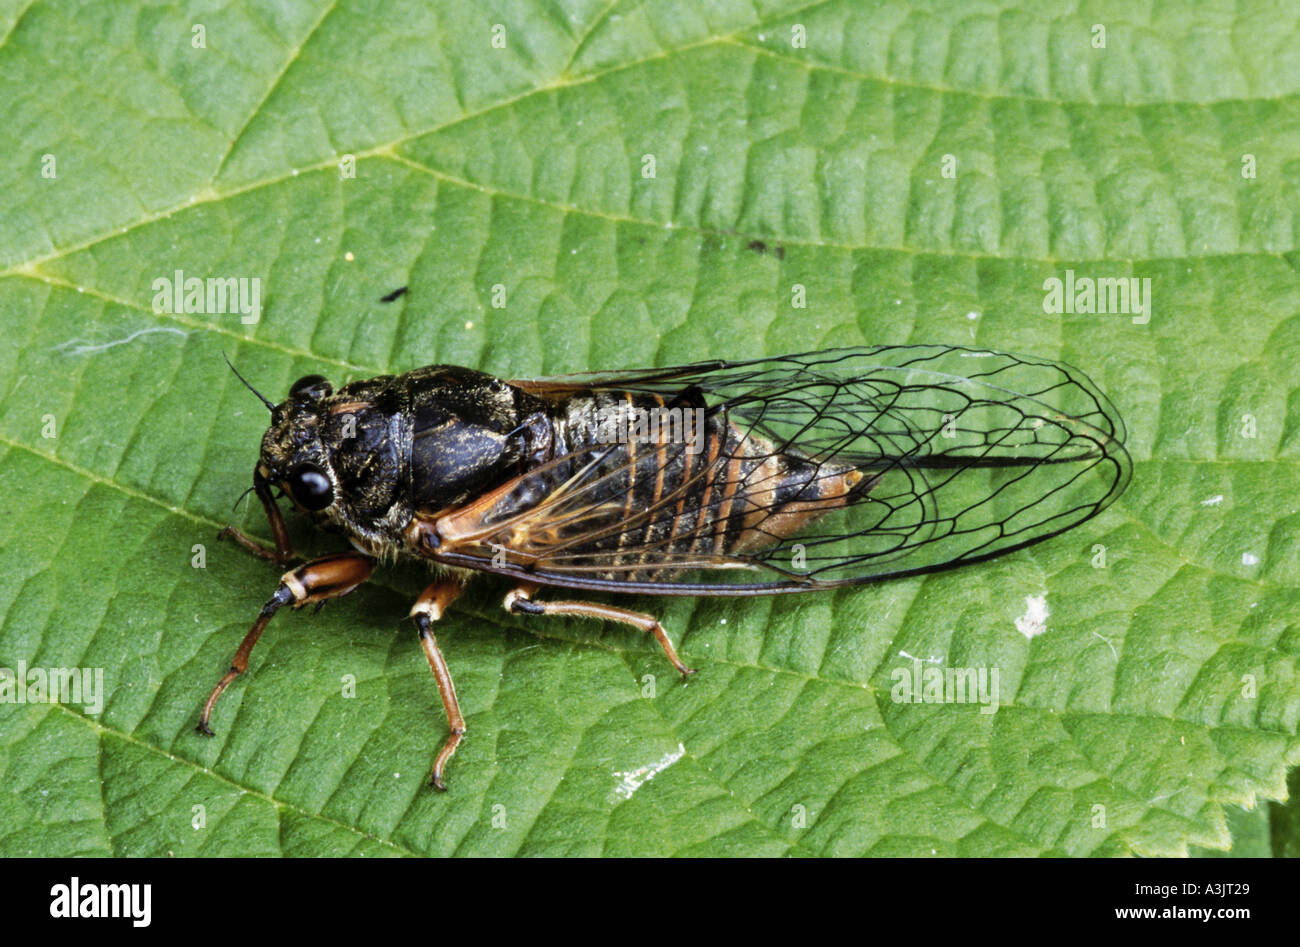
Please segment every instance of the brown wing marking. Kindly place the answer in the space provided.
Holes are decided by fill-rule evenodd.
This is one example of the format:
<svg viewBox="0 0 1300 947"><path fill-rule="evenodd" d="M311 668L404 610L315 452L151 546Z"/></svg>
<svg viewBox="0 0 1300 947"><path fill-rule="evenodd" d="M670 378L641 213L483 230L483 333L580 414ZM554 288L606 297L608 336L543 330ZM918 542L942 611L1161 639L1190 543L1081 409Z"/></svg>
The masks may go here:
<svg viewBox="0 0 1300 947"><path fill-rule="evenodd" d="M593 459L536 503L520 508L517 493L537 471L521 475L477 500L453 510L418 514L407 528L407 544L418 553L436 558L441 553L487 557L500 547L509 551L512 565L545 568L558 574L643 575L741 563L734 556L761 549L794 534L819 516L843 504L864 475L856 469L814 476L806 499L776 501L783 473L776 456L743 474L745 452L737 449L720 458L728 434L739 435L733 426L729 432L713 432L704 462L696 464L686 451L681 481L664 497L662 480L665 464L660 463L653 501L641 510L633 510L631 489L619 503L617 521L609 524L610 503L583 504L583 497L631 472L639 457L634 453L616 468L591 476L599 461ZM649 531L670 507L674 508L664 537L651 541ZM640 529L646 533L635 547L628 542ZM700 496L700 503L684 508L692 493ZM585 517L596 521L589 530L580 524ZM661 453L671 445L660 443L652 453ZM750 436L755 446L766 447L761 439ZM599 548L615 537L614 548Z"/></svg>
<svg viewBox="0 0 1300 947"><path fill-rule="evenodd" d="M736 497L742 486L741 472L743 468L744 454L743 446L745 435L728 422L728 426L739 438L739 446L733 452L727 464L725 480L722 486L721 499L715 519L713 554L717 556L723 555L732 511ZM742 508L745 501L742 496Z"/></svg>
<svg viewBox="0 0 1300 947"><path fill-rule="evenodd" d="M712 496L714 490L716 477L707 477L701 499L695 515L695 523L693 527L685 536L689 536L691 540L687 549L688 554L695 554L702 530L708 523L708 518ZM713 469L722 445L723 435L719 432L714 432L709 438L709 448L707 458L703 470L708 471Z"/></svg>
<svg viewBox="0 0 1300 947"><path fill-rule="evenodd" d="M497 543L530 560L536 560L537 556L528 552L523 541L526 536L528 545L535 545L543 532L554 533L562 526L591 513L591 509L583 508L563 516L552 516L555 507L570 500L575 493L591 487L590 474L603 456L603 452L585 452L592 457L565 482L549 490L546 496L537 504L521 506L511 497L530 483L535 483L554 467L573 460L572 454L557 458L512 479L471 502L450 510L417 512L403 530L408 547L419 554L427 556ZM621 467L616 471L602 475L597 482L603 481L625 469Z"/></svg>

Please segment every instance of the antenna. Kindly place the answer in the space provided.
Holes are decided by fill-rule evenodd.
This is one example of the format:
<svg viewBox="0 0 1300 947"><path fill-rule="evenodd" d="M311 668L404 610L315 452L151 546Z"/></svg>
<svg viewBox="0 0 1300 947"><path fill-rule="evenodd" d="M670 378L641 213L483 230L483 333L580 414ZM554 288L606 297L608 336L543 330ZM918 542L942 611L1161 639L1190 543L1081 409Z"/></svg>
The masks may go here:
<svg viewBox="0 0 1300 947"><path fill-rule="evenodd" d="M238 371L223 351L223 358L227 364L241 382L265 404L268 409L274 412L275 405L264 396L247 381Z"/></svg>

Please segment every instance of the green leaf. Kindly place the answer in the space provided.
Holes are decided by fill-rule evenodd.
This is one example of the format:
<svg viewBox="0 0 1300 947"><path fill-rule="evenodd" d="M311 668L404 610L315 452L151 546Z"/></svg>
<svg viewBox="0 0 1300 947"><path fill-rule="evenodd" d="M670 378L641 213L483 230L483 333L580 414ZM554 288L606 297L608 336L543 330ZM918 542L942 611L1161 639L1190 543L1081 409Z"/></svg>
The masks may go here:
<svg viewBox="0 0 1300 947"><path fill-rule="evenodd" d="M1300 48L1295 17L1191 4L1040 5L680 2L153 4L0 1L0 126L8 130L0 219L0 548L0 667L103 668L105 702L0 703L0 854L337 854L1158 855L1231 845L1224 808L1285 799L1300 713L1300 280ZM496 580L479 580L437 627L470 727L441 795L425 784L447 723L405 611L427 579L417 565L395 567L321 613L279 615L216 711L214 740L192 732L200 704L275 583L274 570L214 536L228 521L267 536L256 502L230 509L248 483L267 415L220 358L275 397L309 371L341 381L443 361L511 377L905 341L962 343L1064 359L1090 373L1126 416L1136 473L1127 495L1100 519L1028 551L946 574L785 600L628 600L659 615L697 676L680 684L652 642L619 626L506 616ZM176 274L260 279L260 322L225 314L155 312L154 280ZM895 703L890 693L913 656L935 667L998 669L1001 705ZM1151 279L1151 316L1045 312L1045 281L1081 276ZM341 548L293 518L294 540L308 553ZM1028 638L1021 628L1039 599L1048 607L1044 633ZM1274 852L1294 850L1294 831L1274 824Z"/></svg>

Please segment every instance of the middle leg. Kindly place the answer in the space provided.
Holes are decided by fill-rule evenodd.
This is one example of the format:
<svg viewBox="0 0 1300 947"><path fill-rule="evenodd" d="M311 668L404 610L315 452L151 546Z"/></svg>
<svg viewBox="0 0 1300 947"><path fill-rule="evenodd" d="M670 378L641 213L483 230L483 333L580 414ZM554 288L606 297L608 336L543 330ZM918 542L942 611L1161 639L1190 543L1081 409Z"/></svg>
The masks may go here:
<svg viewBox="0 0 1300 947"><path fill-rule="evenodd" d="M415 621L421 645L436 681L448 719L450 735L435 759L431 775L431 784L443 792L446 788L442 776L446 765L466 733L466 724L460 709L449 669L432 632L432 622L440 619L445 610L463 591L461 583L455 580L437 580L426 588L411 609L410 616Z"/></svg>

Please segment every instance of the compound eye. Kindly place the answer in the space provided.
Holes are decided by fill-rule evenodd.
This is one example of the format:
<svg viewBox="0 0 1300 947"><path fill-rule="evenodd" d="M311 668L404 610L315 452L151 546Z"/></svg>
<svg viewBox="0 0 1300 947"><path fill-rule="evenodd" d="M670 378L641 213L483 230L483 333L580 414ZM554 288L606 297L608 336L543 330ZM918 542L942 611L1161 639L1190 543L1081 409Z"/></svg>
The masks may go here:
<svg viewBox="0 0 1300 947"><path fill-rule="evenodd" d="M319 468L311 464L302 464L290 472L286 482L293 499L306 510L319 511L329 506L332 501L333 489L328 476Z"/></svg>
<svg viewBox="0 0 1300 947"><path fill-rule="evenodd" d="M299 379L291 388L289 392L290 398L303 398L314 401L329 396L333 391L331 383L321 375L308 375Z"/></svg>

